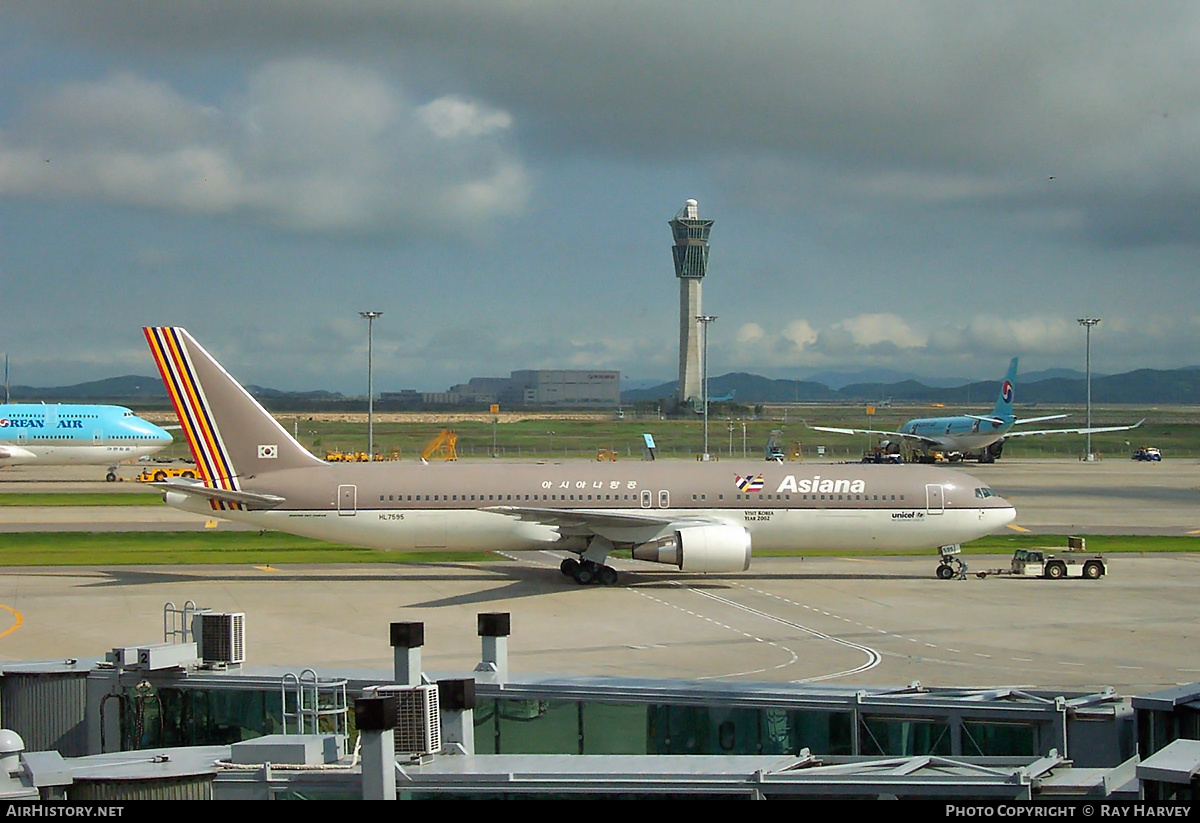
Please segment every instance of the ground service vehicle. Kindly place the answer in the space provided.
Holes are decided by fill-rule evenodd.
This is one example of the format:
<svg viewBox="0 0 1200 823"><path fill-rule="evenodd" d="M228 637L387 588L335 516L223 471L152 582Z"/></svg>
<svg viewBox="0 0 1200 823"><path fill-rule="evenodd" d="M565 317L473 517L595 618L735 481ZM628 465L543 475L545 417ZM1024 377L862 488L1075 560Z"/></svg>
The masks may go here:
<svg viewBox="0 0 1200 823"><path fill-rule="evenodd" d="M1107 574L1106 560L1099 554L1086 554L1083 537L1070 537L1068 551L1054 554L1050 549L1019 549L1015 551L1009 569L984 570L976 573L981 579L991 575L1005 575L1051 579L1061 579L1069 577L1077 577L1094 580Z"/></svg>
<svg viewBox="0 0 1200 823"><path fill-rule="evenodd" d="M1132 455L1132 459L1138 461L1144 461L1157 462L1163 460L1159 448L1143 446L1134 451Z"/></svg>
<svg viewBox="0 0 1200 823"><path fill-rule="evenodd" d="M135 479L140 482L161 482L169 478L177 477L182 478L193 479L197 477L196 469L192 468L175 468L160 466L144 468L141 472Z"/></svg>
<svg viewBox="0 0 1200 823"><path fill-rule="evenodd" d="M765 461L781 463L785 456L782 447L782 440L783 434L782 430L771 430L765 449Z"/></svg>
<svg viewBox="0 0 1200 823"><path fill-rule="evenodd" d="M897 453L888 452L878 446L864 453L860 461L861 463L876 464L901 464L905 461L901 454Z"/></svg>

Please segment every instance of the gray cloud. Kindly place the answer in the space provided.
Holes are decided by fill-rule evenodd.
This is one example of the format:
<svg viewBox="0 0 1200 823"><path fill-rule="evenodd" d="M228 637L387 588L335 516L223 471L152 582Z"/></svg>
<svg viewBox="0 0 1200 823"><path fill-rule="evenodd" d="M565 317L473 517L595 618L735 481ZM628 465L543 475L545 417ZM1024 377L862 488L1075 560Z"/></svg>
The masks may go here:
<svg viewBox="0 0 1200 823"><path fill-rule="evenodd" d="M464 218L482 220L521 212L529 190L525 169L516 154L504 146L503 135L513 122L507 113L458 97L441 97L418 106L376 71L323 60L295 59L265 63L249 76L245 88L219 107L192 101L163 83L124 72L96 81L66 82L35 103L0 142L0 194L82 198L202 214L245 214L291 230L366 233L412 226L435 228Z"/></svg>
<svg viewBox="0 0 1200 823"><path fill-rule="evenodd" d="M1195 363L1195 248L1200 239L1200 91L1195 86L1200 10L1190 5L1111 2L715 2L359 2L195 0L186 4L0 0L12 46L0 54L9 82L0 92L0 267L9 336L36 346L48 373L76 355L35 317L53 307L93 351L89 367L140 356L127 333L143 322L182 322L244 363L253 382L356 390L365 353L356 308L385 308L376 339L389 381L428 390L522 366L620 367L627 376L672 378L675 370L677 304L664 223L689 195L717 222L705 308L721 316L710 337L712 368L756 371L880 364L916 371L970 373L1019 353L1030 369L1079 361L1078 313L1100 313L1104 368ZM89 294L85 312L62 294Z"/></svg>

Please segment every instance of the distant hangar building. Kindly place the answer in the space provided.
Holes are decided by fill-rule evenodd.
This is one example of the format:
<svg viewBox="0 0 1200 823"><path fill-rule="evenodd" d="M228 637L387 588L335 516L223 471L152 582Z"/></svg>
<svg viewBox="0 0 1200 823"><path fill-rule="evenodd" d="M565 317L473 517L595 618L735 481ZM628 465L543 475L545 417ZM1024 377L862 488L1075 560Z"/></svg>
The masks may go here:
<svg viewBox="0 0 1200 823"><path fill-rule="evenodd" d="M523 370L512 372L508 389L511 399L506 402L515 403L518 391L521 399L520 405L527 406L591 407L614 408L620 405L620 372L599 370Z"/></svg>
<svg viewBox="0 0 1200 823"><path fill-rule="evenodd" d="M466 383L452 386L448 392L421 393L421 402L427 405L474 405L498 403L504 407L583 408L617 409L620 404L620 370L519 370L511 372L509 378L475 377ZM413 392L382 393L381 399L399 401L412 406Z"/></svg>

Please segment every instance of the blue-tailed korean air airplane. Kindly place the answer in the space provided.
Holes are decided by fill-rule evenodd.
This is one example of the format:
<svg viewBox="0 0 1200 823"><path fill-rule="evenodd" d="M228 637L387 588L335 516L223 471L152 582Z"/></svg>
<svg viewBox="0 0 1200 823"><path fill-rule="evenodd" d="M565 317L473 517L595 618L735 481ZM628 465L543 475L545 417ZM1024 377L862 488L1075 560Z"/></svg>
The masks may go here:
<svg viewBox="0 0 1200 823"><path fill-rule="evenodd" d="M158 451L173 441L171 433L137 416L129 408L108 405L45 404L0 404L0 466L19 464L54 465L89 464L110 466L106 479L114 481L116 464Z"/></svg>
<svg viewBox="0 0 1200 823"><path fill-rule="evenodd" d="M1013 412L1014 390L1019 358L1012 358L995 405L990 415L963 415L915 419L906 422L896 431L889 431L811 426L816 430L844 434L864 434L892 438L881 444L886 452L897 453L902 441L921 459L930 460L934 451L942 452L952 459L976 458L982 463L991 463L1001 455L1004 440L1015 437L1060 434L1082 434L1128 430L1139 427L1144 420L1132 425L1103 427L1032 430L1017 429L1018 426L1067 417L1063 414L1017 420Z"/></svg>

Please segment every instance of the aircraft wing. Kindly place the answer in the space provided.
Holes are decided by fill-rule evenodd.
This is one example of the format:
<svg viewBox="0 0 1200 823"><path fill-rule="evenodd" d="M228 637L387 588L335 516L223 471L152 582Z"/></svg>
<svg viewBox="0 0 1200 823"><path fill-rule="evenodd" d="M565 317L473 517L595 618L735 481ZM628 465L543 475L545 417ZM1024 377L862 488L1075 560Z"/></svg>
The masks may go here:
<svg viewBox="0 0 1200 823"><path fill-rule="evenodd" d="M524 521L555 527L562 535L601 535L616 541L632 541L643 542L667 535L680 526L713 525L723 521L701 518L670 518L655 514L656 510L650 509L644 514L627 512L619 513L603 510L571 509L567 510L547 508L504 506L489 506L483 510L511 516Z"/></svg>
<svg viewBox="0 0 1200 823"><path fill-rule="evenodd" d="M1021 431L1009 430L1005 435L1005 439L1024 436L1036 436L1060 434L1085 434L1131 430L1139 427L1145 422L1144 418L1136 424L1121 426L1061 429L1029 431Z"/></svg>
<svg viewBox="0 0 1200 823"><path fill-rule="evenodd" d="M1064 414L1057 414L1046 416L1033 418L1021 419L1014 421L1013 426L1025 424L1065 418L1070 415Z"/></svg>
<svg viewBox="0 0 1200 823"><path fill-rule="evenodd" d="M197 482L182 482L170 480L149 484L169 492L177 492L205 499L244 505L250 510L272 509L285 502L286 498L275 495L263 494L210 487Z"/></svg>
<svg viewBox="0 0 1200 823"><path fill-rule="evenodd" d="M859 434L900 438L907 441L936 446L940 445L938 441L924 436L902 432L845 428L814 426L808 426L813 430L850 435Z"/></svg>
<svg viewBox="0 0 1200 823"><path fill-rule="evenodd" d="M966 414L965 417L972 419L990 423L998 426L1000 425L1004 425L1005 421L999 418L992 416ZM1049 419L1051 418L1037 418L1030 421L1021 421L1024 422L1033 422L1033 420ZM1066 415L1058 415L1062 417Z"/></svg>

